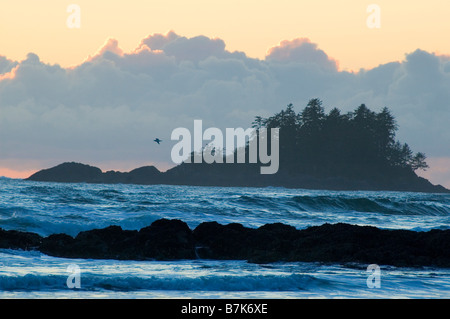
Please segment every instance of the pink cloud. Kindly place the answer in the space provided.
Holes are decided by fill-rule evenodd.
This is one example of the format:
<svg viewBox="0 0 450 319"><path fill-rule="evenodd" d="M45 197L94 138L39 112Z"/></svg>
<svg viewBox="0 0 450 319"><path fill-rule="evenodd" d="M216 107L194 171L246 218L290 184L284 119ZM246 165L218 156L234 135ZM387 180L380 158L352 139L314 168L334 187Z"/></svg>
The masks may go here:
<svg viewBox="0 0 450 319"><path fill-rule="evenodd" d="M6 73L2 74L0 74L0 81L7 79L14 79L16 75L16 73L19 67L19 65L17 65L10 71Z"/></svg>

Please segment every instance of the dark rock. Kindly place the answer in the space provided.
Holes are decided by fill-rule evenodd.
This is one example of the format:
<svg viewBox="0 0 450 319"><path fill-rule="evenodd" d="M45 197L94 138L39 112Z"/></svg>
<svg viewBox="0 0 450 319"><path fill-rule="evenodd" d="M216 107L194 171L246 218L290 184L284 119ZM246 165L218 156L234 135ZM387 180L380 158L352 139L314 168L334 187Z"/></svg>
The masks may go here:
<svg viewBox="0 0 450 319"><path fill-rule="evenodd" d="M429 266L450 267L450 230L435 230L428 232L417 232L405 230L383 230L368 226L359 226L340 223L310 227L303 230L297 230L291 226L280 224L273 224L265 225L255 230L243 227L231 227L213 222L200 224L194 231L194 235L202 249L202 258L233 259L244 259L258 263L280 261L330 262L337 263L357 262L366 263L385 264L397 266Z"/></svg>
<svg viewBox="0 0 450 319"><path fill-rule="evenodd" d="M221 225L216 222L205 222L197 226L194 230L193 234L199 246L204 248L200 251L198 251L200 258L223 259L247 259L248 256L252 247L249 244L250 235L254 230L247 228L242 225L237 223L233 223L226 225Z"/></svg>
<svg viewBox="0 0 450 319"><path fill-rule="evenodd" d="M70 248L71 253L73 257L92 258L119 259L133 259L137 257L136 236L138 232L136 231L124 230L119 226L110 226L103 229L97 229L81 232L76 236Z"/></svg>
<svg viewBox="0 0 450 319"><path fill-rule="evenodd" d="M124 230L118 226L113 226L81 232L75 238L64 234L54 234L44 238L34 233L0 229L0 248L19 249L36 249L53 256L76 258L97 258L146 260L151 259L168 260L204 258L217 259L238 259L261 263L280 261L293 261L343 263L354 262L372 264L402 266L425 266L450 267L450 230L433 230L426 232L418 232L407 230L395 230L379 229L375 227L351 225L342 223L321 225L299 230L291 226L279 223L267 224L256 229L233 223L224 226L216 222L203 222L192 231L184 221L161 219L138 231Z"/></svg>
<svg viewBox="0 0 450 319"><path fill-rule="evenodd" d="M43 239L39 249L42 252L48 255L60 257L73 257L69 256L74 240L74 238L66 234L53 234L49 236L44 238Z"/></svg>
<svg viewBox="0 0 450 319"><path fill-rule="evenodd" d="M172 220L165 219L161 219L154 222L149 226L141 229L137 237L139 245L142 249L142 253L145 258L152 258L160 260L187 259L192 259L196 258L194 241L192 231L185 222L176 219Z"/></svg>
<svg viewBox="0 0 450 319"><path fill-rule="evenodd" d="M111 226L101 229L95 229L81 232L74 238L64 234L57 234L51 235L43 239L40 248L42 252L54 256L76 258L126 259L133 259L137 260L148 259L166 260L179 259L191 259L195 258L195 249L192 232L185 222L178 220L171 220L163 219L156 221L149 226L141 229L139 232L135 230L124 230L119 226Z"/></svg>
<svg viewBox="0 0 450 319"><path fill-rule="evenodd" d="M122 259L138 259L137 247L135 246L137 231L122 230L121 226L110 226L103 229L97 229L81 232L74 238L65 234L53 234L43 239L40 249L43 253L54 256L72 258Z"/></svg>
<svg viewBox="0 0 450 319"><path fill-rule="evenodd" d="M275 223L271 224L267 224L260 227L253 232L250 239L252 243L252 253L249 260L253 262L263 262L282 261L287 259L293 248L293 241L299 236L299 232L295 227L279 223Z"/></svg>
<svg viewBox="0 0 450 319"><path fill-rule="evenodd" d="M13 230L5 230L0 228L0 248L12 249L33 250L39 247L43 238L37 234L29 232L24 232Z"/></svg>

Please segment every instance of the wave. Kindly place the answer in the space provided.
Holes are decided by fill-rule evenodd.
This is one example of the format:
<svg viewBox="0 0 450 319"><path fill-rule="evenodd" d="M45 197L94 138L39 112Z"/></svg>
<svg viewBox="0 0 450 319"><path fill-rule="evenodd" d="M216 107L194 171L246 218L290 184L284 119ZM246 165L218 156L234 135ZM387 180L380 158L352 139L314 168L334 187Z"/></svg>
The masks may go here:
<svg viewBox="0 0 450 319"><path fill-rule="evenodd" d="M391 198L387 197L349 197L349 195L301 195L274 197L273 198L259 195L242 195L235 202L249 206L269 208L289 208L307 212L370 212L397 215L419 215L442 216L450 215L450 201L442 197L435 198L431 197L422 198L418 197Z"/></svg>
<svg viewBox="0 0 450 319"><path fill-rule="evenodd" d="M331 286L332 282L324 279L320 279L310 275L298 274L282 275L263 275L241 276L230 275L191 277L184 277L175 275L168 277L159 277L155 276L145 277L123 276L114 275L110 276L88 275L80 273L80 290L105 290L122 291L155 290L196 291L299 291L316 290L321 287L325 288ZM32 274L28 274L23 276L0 276L0 290L7 291L29 291L58 290L69 289L67 286L67 280L68 276L62 275L49 275L45 276Z"/></svg>
<svg viewBox="0 0 450 319"><path fill-rule="evenodd" d="M181 210L185 207L196 212L209 212L213 209L219 212L223 210L227 213L239 212L250 212L260 210L276 212L282 211L287 212L297 211L304 212L368 212L395 215L450 216L450 199L449 195L436 194L381 192L311 192L300 194L293 194L285 190L264 189L260 191L230 192L226 192L218 196L211 196L211 190L195 189L181 196L177 192L174 196L172 188L164 189L152 187L138 188L115 186L114 187L93 185L50 185L30 185L22 188L22 194L26 194L41 202L57 205L76 205L88 207L99 206L120 208L127 212L143 212L157 208L161 208L165 210Z"/></svg>
<svg viewBox="0 0 450 319"><path fill-rule="evenodd" d="M294 196L292 200L307 211L315 211L319 210L330 211L343 211L366 212L372 212L397 215L420 215L443 216L450 215L450 205L427 200L406 199L390 198L386 197L382 198L358 197L334 196Z"/></svg>
<svg viewBox="0 0 450 319"><path fill-rule="evenodd" d="M138 185L63 184L16 181L6 181L0 192L0 228L35 232L43 236L55 233L66 233L74 237L81 231L97 228L101 228L116 224L126 229L137 229L147 226L156 219L165 218L174 218L185 220L192 229L205 221L216 221L223 224L237 222L249 227L258 227L267 223L280 222L300 228L327 223L344 222L388 228L429 229L450 225L450 196L446 194L436 194L393 192L353 192L298 190L278 188L227 188L150 185Z"/></svg>

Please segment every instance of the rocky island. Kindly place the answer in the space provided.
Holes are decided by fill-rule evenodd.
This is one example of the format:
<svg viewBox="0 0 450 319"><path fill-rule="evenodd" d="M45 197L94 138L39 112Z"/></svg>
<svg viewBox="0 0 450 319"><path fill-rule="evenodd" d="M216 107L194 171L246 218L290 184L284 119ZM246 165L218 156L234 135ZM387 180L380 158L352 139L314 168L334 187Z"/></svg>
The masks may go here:
<svg viewBox="0 0 450 319"><path fill-rule="evenodd" d="M414 154L408 145L395 139L397 124L389 109L384 108L379 112L374 112L362 104L355 111L342 114L336 107L326 114L319 99L312 99L301 112L295 113L292 103L280 112L268 118L256 117L252 125L256 138L262 129L279 128L279 170L274 174L260 174L260 167L265 165L260 162L253 163L248 160L248 143L244 148L246 159L242 164L236 160L210 163L190 161L192 163L183 162L163 173L153 166L144 166L128 172L109 171L103 172L99 168L84 164L71 162L64 163L51 168L42 170L30 176L27 180L36 181L58 182L157 184L209 186L280 187L313 189L344 190L408 191L417 192L446 193L450 191L442 186L433 184L416 174L416 170L427 169L426 156L420 152ZM238 149L231 155L237 159ZM193 151L191 159L196 155Z"/></svg>
<svg viewBox="0 0 450 319"><path fill-rule="evenodd" d="M336 190L368 190L391 191L403 191L437 193L449 193L449 190L440 185L434 185L426 179L418 176L413 172L407 172L403 175L387 176L380 180L372 180L352 179L340 177L319 178L307 175L293 175L278 173L273 175L259 175L259 167L245 167L245 164L223 164L220 168L211 164L182 164L162 173L155 166L147 166L135 169L129 172L108 171L104 172L99 168L85 164L72 162L66 162L51 168L39 171L26 179L30 181L77 183L89 183L112 184L118 183L129 184L153 185L157 184L178 185L207 186L263 187L272 186L277 187Z"/></svg>

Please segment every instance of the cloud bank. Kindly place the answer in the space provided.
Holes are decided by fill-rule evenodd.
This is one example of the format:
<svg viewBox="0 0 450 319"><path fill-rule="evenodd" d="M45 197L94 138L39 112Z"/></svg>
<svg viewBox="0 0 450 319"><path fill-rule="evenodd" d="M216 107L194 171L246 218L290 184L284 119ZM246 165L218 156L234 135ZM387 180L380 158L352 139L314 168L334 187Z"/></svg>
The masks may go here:
<svg viewBox="0 0 450 319"><path fill-rule="evenodd" d="M432 182L450 185L450 155L450 57L419 50L407 53L403 61L384 64L372 69L352 73L339 70L338 62L328 55L309 39L301 38L285 41L269 49L265 60L249 58L242 52L229 52L223 40L200 36L189 38L170 32L166 34L153 34L142 40L133 52L124 52L116 39L108 39L99 50L76 67L66 68L45 63L33 52L22 61L12 61L0 55L0 167L18 170L38 169L69 160L81 161L105 168L129 169L138 165L155 164L162 169L171 166L170 149L175 142L170 141L170 133L177 127L193 128L193 119L202 119L205 127L249 127L256 115L269 116L292 102L300 111L311 98L320 97L328 110L338 106L343 112L353 110L363 102L374 111L386 106L391 109L399 124L398 138L411 146L413 150L424 152L439 165L439 174L430 170ZM165 141L160 146L152 142L156 136Z"/></svg>

